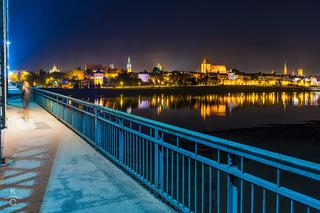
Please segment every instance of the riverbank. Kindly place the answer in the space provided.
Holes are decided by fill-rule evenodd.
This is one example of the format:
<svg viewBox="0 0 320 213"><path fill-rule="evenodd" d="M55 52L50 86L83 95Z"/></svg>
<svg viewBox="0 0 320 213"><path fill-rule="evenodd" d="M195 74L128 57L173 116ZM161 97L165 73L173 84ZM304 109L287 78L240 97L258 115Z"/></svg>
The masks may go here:
<svg viewBox="0 0 320 213"><path fill-rule="evenodd" d="M257 92L255 93L264 92L306 92L311 90L305 87L280 87L274 86L270 87L256 86L243 86L219 85L221 86L182 87L136 87L114 88L88 89L71 89L51 88L47 90L65 95L70 95L74 97L82 97L86 96L95 97L100 97L104 96L111 97L116 97L121 95L130 96L135 96L139 95L148 96L156 94L165 94L170 95L181 94L200 95L214 93L248 93Z"/></svg>
<svg viewBox="0 0 320 213"><path fill-rule="evenodd" d="M320 121L309 121L292 124L271 124L258 127L248 128L235 129L219 131L215 131L205 132L203 133L209 134L226 139L253 146L279 153L306 160L318 163L320 163L320 159L319 155L320 151Z"/></svg>

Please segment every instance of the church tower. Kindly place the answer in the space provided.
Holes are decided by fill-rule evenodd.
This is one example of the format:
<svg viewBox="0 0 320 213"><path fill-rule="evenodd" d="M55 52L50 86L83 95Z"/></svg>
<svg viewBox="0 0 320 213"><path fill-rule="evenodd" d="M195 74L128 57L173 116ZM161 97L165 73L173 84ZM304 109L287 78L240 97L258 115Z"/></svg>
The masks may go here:
<svg viewBox="0 0 320 213"><path fill-rule="evenodd" d="M288 75L288 71L286 61L284 67L284 72L283 73L284 75Z"/></svg>
<svg viewBox="0 0 320 213"><path fill-rule="evenodd" d="M207 74L207 73L211 71L211 65L208 59L209 58L204 58L204 59L201 65L201 73Z"/></svg>
<svg viewBox="0 0 320 213"><path fill-rule="evenodd" d="M131 73L132 72L132 68L131 59L132 58L128 57L127 70L128 73Z"/></svg>

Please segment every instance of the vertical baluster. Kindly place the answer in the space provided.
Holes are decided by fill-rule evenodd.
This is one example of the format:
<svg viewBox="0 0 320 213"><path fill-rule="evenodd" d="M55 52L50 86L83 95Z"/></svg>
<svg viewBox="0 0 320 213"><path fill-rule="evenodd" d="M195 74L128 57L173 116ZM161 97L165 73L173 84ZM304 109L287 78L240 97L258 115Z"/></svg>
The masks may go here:
<svg viewBox="0 0 320 213"><path fill-rule="evenodd" d="M134 134L130 133L130 154L131 166L130 167L133 171L134 167L134 162L133 153L134 151L133 146L134 148L133 143L133 135Z"/></svg>
<svg viewBox="0 0 320 213"><path fill-rule="evenodd" d="M123 150L124 162L122 162L126 165L127 165L126 158L127 157L126 152L127 154L126 145L126 139L127 131L123 130Z"/></svg>
<svg viewBox="0 0 320 213"><path fill-rule="evenodd" d="M108 152L108 144L110 133L109 132L110 126L107 122L106 124L106 128L105 139L105 150L107 154Z"/></svg>
<svg viewBox="0 0 320 213"><path fill-rule="evenodd" d="M197 188L197 184L198 186L197 181L197 162L195 159L194 164L194 168L195 172L194 173L195 177L194 182L195 193L193 194L195 195L194 200L194 212L196 213L197 211L197 193L198 195Z"/></svg>
<svg viewBox="0 0 320 213"><path fill-rule="evenodd" d="M126 164L129 168L130 166L130 145L129 136L130 134L127 130L125 145L126 143L126 156L127 162Z"/></svg>
<svg viewBox="0 0 320 213"><path fill-rule="evenodd" d="M251 184L251 213L254 213L254 186L255 185Z"/></svg>
<svg viewBox="0 0 320 213"><path fill-rule="evenodd" d="M113 124L111 130L112 130L111 137L112 137L110 143L110 152L112 158L113 156L113 145L115 134L114 135L115 130L115 126Z"/></svg>
<svg viewBox="0 0 320 213"><path fill-rule="evenodd" d="M115 149L116 151L115 147L115 143L117 139L117 134L116 133L118 129L118 127L116 126L114 126L114 136L112 146L113 153L113 157L115 157Z"/></svg>
<svg viewBox="0 0 320 213"><path fill-rule="evenodd" d="M149 149L150 153L150 159L149 157L150 162L149 167L150 165L149 169L150 175L150 182L153 183L153 173L152 175L153 169L152 171L153 165L152 167L153 163L153 158L154 158L152 150L153 142L150 142L149 146L150 150ZM153 137L153 131L150 127L149 132L149 136L152 137Z"/></svg>
<svg viewBox="0 0 320 213"><path fill-rule="evenodd" d="M292 199L290 202L290 213L294 213L294 202Z"/></svg>
<svg viewBox="0 0 320 213"><path fill-rule="evenodd" d="M228 174L227 179L228 183L227 184L227 211L228 213L232 213L237 212L238 206L238 190L237 181L236 177L230 174ZM229 153L227 154L228 162L228 168L231 168L229 169L236 167L235 164L235 160L233 155Z"/></svg>
<svg viewBox="0 0 320 213"><path fill-rule="evenodd" d="M142 147L141 138L142 137L138 136L139 146L139 174L142 175Z"/></svg>
<svg viewBox="0 0 320 213"><path fill-rule="evenodd" d="M176 156L176 198L178 204L179 202L179 154L177 151Z"/></svg>
<svg viewBox="0 0 320 213"><path fill-rule="evenodd" d="M142 144L141 129L141 125L139 125L138 128L139 132L138 136L139 146L139 168L140 168L139 172L140 176L144 175L142 174L143 166L142 160L143 156L142 154L143 154L142 148Z"/></svg>
<svg viewBox="0 0 320 213"><path fill-rule="evenodd" d="M172 150L171 153L171 195L173 199L174 197L173 189L175 188L173 188L174 176L174 154Z"/></svg>
<svg viewBox="0 0 320 213"><path fill-rule="evenodd" d="M109 155L110 153L109 152L109 148L110 134L110 124L107 124L107 134L106 147L106 151Z"/></svg>
<svg viewBox="0 0 320 213"><path fill-rule="evenodd" d="M307 206L306 209L307 207L307 213L310 213L310 207Z"/></svg>
<svg viewBox="0 0 320 213"><path fill-rule="evenodd" d="M153 170L152 167L154 166L152 166L154 162L154 158L152 150L153 150L153 144L154 143L150 142L150 180L152 183L153 177L154 168Z"/></svg>
<svg viewBox="0 0 320 213"><path fill-rule="evenodd" d="M191 160L189 156L188 158L188 206L191 211Z"/></svg>
<svg viewBox="0 0 320 213"><path fill-rule="evenodd" d="M154 164L154 171L155 169L154 182L157 189L159 186L159 146L160 145L156 144L154 146L154 161L155 159ZM158 140L158 130L155 130L155 139Z"/></svg>
<svg viewBox="0 0 320 213"><path fill-rule="evenodd" d="M244 180L240 179L240 213L243 213L243 181ZM240 159L240 169L243 174L244 171L244 159L242 156Z"/></svg>
<svg viewBox="0 0 320 213"><path fill-rule="evenodd" d="M182 204L184 207L185 203L185 194L184 196L185 192L185 157L186 156L182 155Z"/></svg>
<svg viewBox="0 0 320 213"><path fill-rule="evenodd" d="M125 141L124 136L125 138L124 134L125 134L123 129L121 128L119 128L118 134L119 138L118 147L117 145L119 152L118 160L119 159L123 164L124 162L124 153L125 155L124 149L124 145ZM122 127L123 125L123 121L121 118L119 121L120 126Z"/></svg>
<svg viewBox="0 0 320 213"><path fill-rule="evenodd" d="M267 190L263 189L263 197L262 210L263 213L266 213L266 191Z"/></svg>
<svg viewBox="0 0 320 213"><path fill-rule="evenodd" d="M150 160L149 155L149 151L148 153L149 147L149 141L146 140L146 159L147 157L146 162L146 178L149 182L150 179L149 178L149 158Z"/></svg>
<svg viewBox="0 0 320 213"><path fill-rule="evenodd" d="M166 192L169 196L169 161L168 163L169 159L169 155L168 157L169 153L168 148L166 148Z"/></svg>
<svg viewBox="0 0 320 213"><path fill-rule="evenodd" d="M111 155L113 158L113 143L115 135L114 133L115 131L115 126L112 126L112 137L110 146L111 150Z"/></svg>
<svg viewBox="0 0 320 213"><path fill-rule="evenodd" d="M111 145L112 137L113 137L112 134L113 129L112 131L113 126L111 123L109 126L109 137L108 148L108 152L111 157Z"/></svg>
<svg viewBox="0 0 320 213"><path fill-rule="evenodd" d="M176 156L176 198L178 204L179 202L179 154L177 151ZM178 136L176 139L176 145L178 149L180 145L180 140Z"/></svg>
<svg viewBox="0 0 320 213"><path fill-rule="evenodd" d="M201 212L204 213L204 165L205 164L201 163Z"/></svg>
<svg viewBox="0 0 320 213"><path fill-rule="evenodd" d="M220 213L220 171L218 168L217 173L217 213ZM219 165L220 163L221 158L220 155L220 150L217 150L217 161Z"/></svg>
<svg viewBox="0 0 320 213"><path fill-rule="evenodd" d="M133 161L134 163L133 168L134 172L137 172L137 152L136 141L136 137L134 133L132 134L133 150Z"/></svg>
<svg viewBox="0 0 320 213"><path fill-rule="evenodd" d="M142 153L143 151L142 155L143 157L142 162L143 160L142 165L143 163L142 168L143 168L142 172L144 179L146 177L145 172L145 140L146 139L142 138Z"/></svg>
<svg viewBox="0 0 320 213"><path fill-rule="evenodd" d="M107 148L106 142L107 144L108 130L108 122L107 124L104 120L103 122L104 129L103 132L103 141L104 139L103 146L104 146L103 149L106 153L107 150L106 148Z"/></svg>
<svg viewBox="0 0 320 213"><path fill-rule="evenodd" d="M134 134L135 146L135 161L136 161L135 165L136 165L135 169L136 173L139 173L139 160L138 156L139 158L138 143L138 139L137 141L138 137L135 135Z"/></svg>
<svg viewBox="0 0 320 213"><path fill-rule="evenodd" d="M276 194L276 213L279 213L279 204L280 206L279 194ZM280 177L281 173L280 175L280 169L277 169L277 185L279 188L281 183L280 182Z"/></svg>
<svg viewBox="0 0 320 213"><path fill-rule="evenodd" d="M209 166L209 213L213 212L212 211L212 168L213 167Z"/></svg>
<svg viewBox="0 0 320 213"><path fill-rule="evenodd" d="M126 156L126 166L129 167L130 167L130 157L129 159L130 155L129 140L129 134L130 134L127 130L126 132L125 142L126 150L126 154L125 152Z"/></svg>
<svg viewBox="0 0 320 213"><path fill-rule="evenodd" d="M159 167L160 171L159 169L160 185L161 189L164 193L165 189L164 184L164 157L165 147L163 146L164 138L165 140L164 136L164 132L161 132L161 135L159 139L161 143L160 145L159 154L159 165L160 163Z"/></svg>

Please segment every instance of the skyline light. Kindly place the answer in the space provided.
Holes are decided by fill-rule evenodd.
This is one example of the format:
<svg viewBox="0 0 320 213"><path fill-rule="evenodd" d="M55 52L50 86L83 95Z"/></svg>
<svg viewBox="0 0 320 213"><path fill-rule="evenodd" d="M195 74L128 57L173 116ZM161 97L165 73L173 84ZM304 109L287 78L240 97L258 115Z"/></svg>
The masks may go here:
<svg viewBox="0 0 320 213"><path fill-rule="evenodd" d="M42 68L49 70L52 64L56 64L64 70L90 63L108 64L113 63L122 68L126 66L125 58L129 55L133 57L134 70L150 70L156 64L161 63L169 70L199 70L199 62L206 56L212 58L212 63L223 64L247 72L269 72L273 70L282 70L284 61L287 61L289 69L302 67L308 72L320 74L318 39L320 31L316 24L320 17L316 10L316 3L312 2L280 2L273 0L266 2L257 2L251 1L246 3L235 1L226 3L219 1L161 1L156 4L146 1L131 2L101 1L90 2L82 0L72 0L68 1L58 0L39 1L31 0L27 2L19 1L13 1L11 5L10 18L10 34L12 62L12 69L38 70ZM77 11L94 11L80 16ZM300 11L298 14L292 11Z"/></svg>

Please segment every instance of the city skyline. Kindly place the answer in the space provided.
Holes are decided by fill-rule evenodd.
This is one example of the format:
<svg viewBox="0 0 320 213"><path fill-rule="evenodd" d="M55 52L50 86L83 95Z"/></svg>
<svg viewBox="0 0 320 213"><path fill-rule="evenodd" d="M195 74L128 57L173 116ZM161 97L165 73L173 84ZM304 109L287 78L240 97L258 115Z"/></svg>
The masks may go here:
<svg viewBox="0 0 320 213"><path fill-rule="evenodd" d="M125 68L126 58L131 55L136 70L151 69L154 64L162 63L168 70L199 70L198 62L207 56L215 63L222 64L247 72L269 72L273 70L282 70L284 60L289 64L289 69L302 67L309 72L316 74L320 74L319 53L317 39L320 32L316 26L319 15L316 11L316 3L312 2L303 3L270 1L266 2L255 2L251 1L246 4L237 2L226 3L214 1L184 2L176 1L172 2L164 1L154 4L143 1L134 2L98 1L94 2L51 0L43 2L33 0L26 2L16 1L11 4L11 41L12 55L11 59L12 69L22 69L37 70L41 68L49 70L54 63L64 70L90 63L108 64L113 63ZM27 21L22 17L29 17ZM84 11L81 16L79 11Z"/></svg>
<svg viewBox="0 0 320 213"><path fill-rule="evenodd" d="M127 63L119 66L113 63L93 64L89 63L77 66L76 65L60 70L58 64L49 65L48 68L41 68L34 70L21 69L19 70L10 70L13 71L24 71L37 72L41 69L50 73L55 72L70 72L76 69L87 70L88 65L98 66L102 69L109 68L114 69L127 70L128 72L139 73L146 71L151 73L155 68L159 68L162 71L170 72L177 71L188 71L192 72L207 73L202 66L214 66L217 72L219 72L218 68L223 68L224 70L220 70L220 73L226 74L228 72L232 72L232 70L237 70L243 72L247 71L240 70L230 66L226 65L208 64L204 64L206 60L209 60L208 56L204 58L201 64L199 64L198 69L194 70L175 70L163 69L164 65L160 63L149 65L149 69L143 69L139 70L134 67L134 63L132 63L130 55L127 60ZM307 75L316 75L320 73L315 72L311 72L308 70L306 70L302 67L293 67L289 65L285 60L282 66L284 66L277 69L272 69L267 71L253 72L247 72L248 73L256 73L286 75L295 75L299 73L299 71Z"/></svg>

